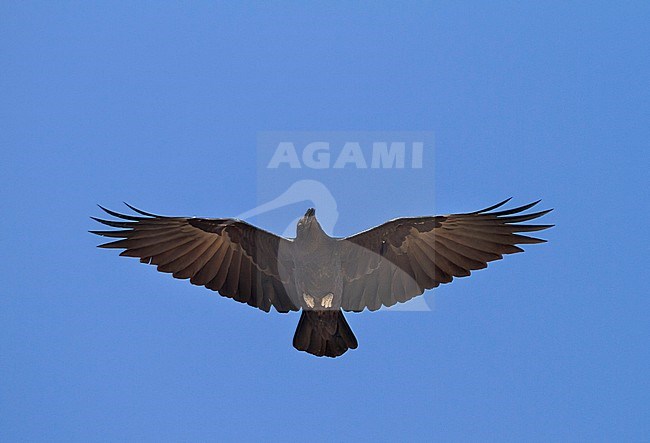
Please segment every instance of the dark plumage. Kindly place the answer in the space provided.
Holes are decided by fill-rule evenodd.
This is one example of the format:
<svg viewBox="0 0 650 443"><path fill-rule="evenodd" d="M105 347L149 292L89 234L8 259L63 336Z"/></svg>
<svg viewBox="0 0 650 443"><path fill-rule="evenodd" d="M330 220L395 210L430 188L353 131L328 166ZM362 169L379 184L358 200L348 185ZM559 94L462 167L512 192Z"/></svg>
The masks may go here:
<svg viewBox="0 0 650 443"><path fill-rule="evenodd" d="M122 249L121 255L139 258L141 262L156 265L158 270L218 292L222 295L269 312L272 306L279 312L303 310L293 341L294 348L319 356L335 357L357 347L357 341L341 311L372 311L406 301L456 277L468 276L472 270L485 268L490 261L501 259L503 255L524 251L517 244L540 243L546 241L517 233L544 230L554 225L519 224L542 216L551 210L522 214L539 202L507 210L493 212L509 200L476 212L438 216L399 218L347 238L333 238L325 234L316 218L314 209L309 209L298 223L296 239L286 239L236 219L170 217L154 215L128 206L140 216L127 215L101 208L120 221L92 219L119 230L89 231L97 235L120 239L99 246Z"/></svg>

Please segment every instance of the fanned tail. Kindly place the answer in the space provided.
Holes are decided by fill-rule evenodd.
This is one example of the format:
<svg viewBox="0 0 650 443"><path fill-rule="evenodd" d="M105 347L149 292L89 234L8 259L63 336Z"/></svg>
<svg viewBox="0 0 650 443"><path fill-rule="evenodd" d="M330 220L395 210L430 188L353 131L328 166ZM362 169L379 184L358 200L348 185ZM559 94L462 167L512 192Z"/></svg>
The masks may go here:
<svg viewBox="0 0 650 443"><path fill-rule="evenodd" d="M358 345L356 338L345 318L342 311L321 310L307 311L303 310L293 339L293 346L297 349L318 356L336 357L342 355L349 349L356 349Z"/></svg>

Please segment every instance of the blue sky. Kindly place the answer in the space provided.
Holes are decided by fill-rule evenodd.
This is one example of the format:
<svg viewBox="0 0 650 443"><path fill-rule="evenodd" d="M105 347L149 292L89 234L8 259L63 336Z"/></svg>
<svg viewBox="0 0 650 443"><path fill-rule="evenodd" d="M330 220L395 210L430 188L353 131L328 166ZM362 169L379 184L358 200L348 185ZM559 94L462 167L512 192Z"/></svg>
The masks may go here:
<svg viewBox="0 0 650 443"><path fill-rule="evenodd" d="M648 143L650 139L648 3L506 2L306 3L4 2L0 6L0 144L1 243L0 340L0 439L4 441L331 440L641 441L650 438L650 366L647 283ZM542 235L550 241L424 295L432 311L347 315L361 346L338 359L318 359L290 347L298 316L262 313L94 246L101 240L85 232L97 226L87 217L100 214L96 202L118 210L123 200L150 211L174 215L235 216L256 207L266 186L258 138L268 131L325 133L391 131L434 133L436 149L426 149L422 170L302 171L331 187L340 214L333 234L347 235L401 215L473 211L513 195L515 205L543 198L542 208L556 208L545 220L558 226ZM254 221L279 233L309 205L298 202Z"/></svg>

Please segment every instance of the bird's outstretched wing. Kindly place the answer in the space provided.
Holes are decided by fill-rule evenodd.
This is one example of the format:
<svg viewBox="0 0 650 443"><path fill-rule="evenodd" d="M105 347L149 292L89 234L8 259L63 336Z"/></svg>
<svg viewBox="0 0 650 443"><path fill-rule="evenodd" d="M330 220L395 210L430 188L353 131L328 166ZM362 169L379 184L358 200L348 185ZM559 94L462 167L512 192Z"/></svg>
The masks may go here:
<svg viewBox="0 0 650 443"><path fill-rule="evenodd" d="M272 306L279 312L298 310L289 257L292 242L239 220L233 219L188 218L159 216L139 210L126 204L141 216L125 215L100 207L109 214L121 220L113 221L92 217L95 221L121 230L89 231L101 236L121 239L100 245L100 247L124 249L120 255L140 258L141 262L156 265L159 272L171 273L175 278L189 279L192 284L204 286L225 296L268 312Z"/></svg>
<svg viewBox="0 0 650 443"><path fill-rule="evenodd" d="M382 306L391 306L398 302L405 302L442 283L450 283L454 277L470 276L470 271L485 268L490 261L501 259L505 255L524 251L515 245L546 242L545 240L518 234L546 229L554 225L527 225L518 223L538 218L551 210L520 214L536 205L539 201L513 209L493 212L511 199L477 212L430 217L399 218L347 238L341 239L344 276L342 308L349 311L376 310Z"/></svg>

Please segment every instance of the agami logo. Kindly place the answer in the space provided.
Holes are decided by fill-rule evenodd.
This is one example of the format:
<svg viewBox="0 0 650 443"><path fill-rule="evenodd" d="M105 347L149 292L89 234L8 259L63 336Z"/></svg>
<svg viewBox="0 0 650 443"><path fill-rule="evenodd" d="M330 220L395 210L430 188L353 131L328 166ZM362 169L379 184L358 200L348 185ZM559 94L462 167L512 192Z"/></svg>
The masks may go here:
<svg viewBox="0 0 650 443"><path fill-rule="evenodd" d="M370 143L346 142L341 146L331 146L330 142L320 141L315 141L302 146L289 141L283 141L278 144L267 166L268 169L286 168L297 169L301 168L320 169L342 169L346 168L368 169L402 169L406 168L417 169L422 168L424 142L374 142Z"/></svg>

